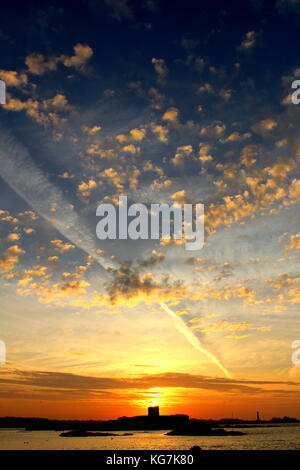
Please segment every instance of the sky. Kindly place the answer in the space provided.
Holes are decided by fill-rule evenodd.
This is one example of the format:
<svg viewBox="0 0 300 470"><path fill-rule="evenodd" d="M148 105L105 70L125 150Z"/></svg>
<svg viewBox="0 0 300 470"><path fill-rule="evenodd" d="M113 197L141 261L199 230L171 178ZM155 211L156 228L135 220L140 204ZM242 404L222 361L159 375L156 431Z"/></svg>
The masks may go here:
<svg viewBox="0 0 300 470"><path fill-rule="evenodd" d="M293 80L300 79L299 49L300 1L290 0L233 2L95 0L76 2L10 2L1 8L0 33L0 79L6 83L6 104L0 105L0 255L1 295L0 340L6 344L6 363L0 366L0 416L33 416L68 419L103 419L145 414L147 406L159 405L163 414L185 413L197 418L241 417L255 419L258 410L262 418L287 415L300 418L300 365L292 363L292 343L300 338L299 210L300 196L300 108L291 99ZM117 204L121 195L127 196L129 204L205 204L205 242L202 250L186 251L184 240L98 240L96 208L103 203Z"/></svg>

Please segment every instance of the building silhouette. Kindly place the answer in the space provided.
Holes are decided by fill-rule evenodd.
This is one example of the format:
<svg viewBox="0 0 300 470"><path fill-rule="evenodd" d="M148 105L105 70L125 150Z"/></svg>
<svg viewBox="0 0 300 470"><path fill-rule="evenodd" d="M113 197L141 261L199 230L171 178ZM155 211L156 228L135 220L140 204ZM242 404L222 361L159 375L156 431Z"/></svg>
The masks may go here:
<svg viewBox="0 0 300 470"><path fill-rule="evenodd" d="M159 406L155 406L153 407L148 407L148 417L159 417Z"/></svg>
<svg viewBox="0 0 300 470"><path fill-rule="evenodd" d="M148 407L148 415L137 416L131 417L120 417L114 422L118 429L160 429L173 429L179 427L186 426L189 422L189 416L181 414L171 415L160 415L158 405L153 407Z"/></svg>

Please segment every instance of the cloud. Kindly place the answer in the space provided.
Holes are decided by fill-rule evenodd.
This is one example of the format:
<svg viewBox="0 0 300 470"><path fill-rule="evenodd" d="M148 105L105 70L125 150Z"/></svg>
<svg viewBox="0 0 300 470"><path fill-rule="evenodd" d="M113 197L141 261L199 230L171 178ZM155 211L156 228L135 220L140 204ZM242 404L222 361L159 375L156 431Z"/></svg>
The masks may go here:
<svg viewBox="0 0 300 470"><path fill-rule="evenodd" d="M226 125L220 122L217 122L217 123L206 126L203 126L200 131L200 135L203 136L213 138L217 138L221 136L224 132L226 129Z"/></svg>
<svg viewBox="0 0 300 470"><path fill-rule="evenodd" d="M208 204L206 210L206 230L211 233L220 225L224 224L229 227L234 223L250 217L254 218L261 214L263 210L269 207L269 215L273 214L282 208L299 202L300 198L300 180L296 179L288 180L289 176L297 167L296 161L291 158L283 157L278 158L273 164L259 170L254 166L259 153L258 147L254 145L249 145L243 148L242 154L241 163L246 166L247 172L237 163L217 163L216 168L223 173L222 179L214 179L214 183L220 192L227 192L229 188L233 188L238 194L224 196L222 201L217 204L213 202Z"/></svg>
<svg viewBox="0 0 300 470"><path fill-rule="evenodd" d="M134 154L132 155L140 153L140 147L138 147L133 144L129 144L123 147L122 147L121 151L127 153Z"/></svg>
<svg viewBox="0 0 300 470"><path fill-rule="evenodd" d="M245 34L240 46L240 49L247 50L248 50L252 49L255 45L257 41L259 35L257 31L251 30L253 31L249 31Z"/></svg>
<svg viewBox="0 0 300 470"><path fill-rule="evenodd" d="M201 155L198 157L201 162L203 163L207 163L212 161L213 159L212 155Z"/></svg>
<svg viewBox="0 0 300 470"><path fill-rule="evenodd" d="M52 303L59 306L70 305L76 305L72 300L73 297L82 297L87 293L87 289L90 285L90 283L84 280L66 280L62 283L54 283L51 285L44 279L40 281L31 282L32 278L28 275L20 280L19 285L22 286L16 290L17 294L21 296L26 296L33 292L37 295L39 302L43 304L48 304Z"/></svg>
<svg viewBox="0 0 300 470"><path fill-rule="evenodd" d="M3 272L10 272L19 261L20 254L21 255L25 253L26 252L17 245L13 245L9 247L8 247L0 259L0 270Z"/></svg>
<svg viewBox="0 0 300 470"><path fill-rule="evenodd" d="M11 216L10 213L6 210L2 210L1 208L0 213L0 221L5 222L11 223L15 225L16 224L20 221L15 217Z"/></svg>
<svg viewBox="0 0 300 470"><path fill-rule="evenodd" d="M255 144L249 144L242 148L241 162L246 168L250 168L256 163L258 154L258 146Z"/></svg>
<svg viewBox="0 0 300 470"><path fill-rule="evenodd" d="M20 235L17 233L10 233L9 235L8 233L7 240L13 242L11 241L16 241L20 239Z"/></svg>
<svg viewBox="0 0 300 470"><path fill-rule="evenodd" d="M146 130L142 128L138 129L137 128L135 129L130 130L130 134L133 141L141 141L145 138L146 134Z"/></svg>
<svg viewBox="0 0 300 470"><path fill-rule="evenodd" d="M292 285L300 283L300 278L292 278L287 275L289 274L284 273L279 276L279 280L273 281L275 280L269 279L267 279L266 282L267 284L271 285L275 288L277 289L281 289L292 286Z"/></svg>
<svg viewBox="0 0 300 470"><path fill-rule="evenodd" d="M265 170L269 174L276 179L281 180L286 178L289 173L295 169L296 165L295 161L294 160L285 158L280 161L280 160L275 163L270 167L266 167Z"/></svg>
<svg viewBox="0 0 300 470"><path fill-rule="evenodd" d="M178 191L170 196L175 202L181 205L182 204L186 204L191 202L189 198L186 195L186 191L184 190L180 190L182 191Z"/></svg>
<svg viewBox="0 0 300 470"><path fill-rule="evenodd" d="M20 112L24 110L26 114L39 124L46 126L50 124L60 126L66 122L66 118L65 117L66 113L73 111L74 107L69 104L67 98L62 94L56 94L53 98L40 101L29 98L28 100L24 101L8 96L8 100L6 105L4 105L7 110L15 112Z"/></svg>
<svg viewBox="0 0 300 470"><path fill-rule="evenodd" d="M158 77L158 82L162 84L165 83L165 80L168 73L168 69L163 59L152 58L152 60L151 61L154 66L155 72L157 73Z"/></svg>
<svg viewBox="0 0 300 470"><path fill-rule="evenodd" d="M24 276L23 278L19 279L17 285L23 287L25 287L34 279L30 276Z"/></svg>
<svg viewBox="0 0 300 470"><path fill-rule="evenodd" d="M240 142L250 138L251 137L251 133L247 132L243 134L238 133L240 132L234 131L228 136L224 139L220 139L221 143L227 143Z"/></svg>
<svg viewBox="0 0 300 470"><path fill-rule="evenodd" d="M295 201L296 203L300 198L300 179L293 179L289 188L288 194L290 199Z"/></svg>
<svg viewBox="0 0 300 470"><path fill-rule="evenodd" d="M239 322L229 322L228 320L224 320L219 322L208 325L197 325L193 328L202 331L200 332L211 333L216 333L225 331L230 332L253 331L269 331L271 327L266 327L262 326L258 327L252 326L249 321Z"/></svg>
<svg viewBox="0 0 300 470"><path fill-rule="evenodd" d="M65 95L61 94L57 94L52 98L47 100L43 100L42 102L42 106L47 109L51 108L58 109L66 110L70 111L74 108L68 103L68 100Z"/></svg>
<svg viewBox="0 0 300 470"><path fill-rule="evenodd" d="M227 378L232 378L229 372L218 359L217 357L201 345L199 338L194 335L194 334L185 323L180 316L179 316L167 305L163 302L161 302L160 305L163 310L171 317L177 330L181 333L194 348L199 351L211 360L222 372Z"/></svg>
<svg viewBox="0 0 300 470"><path fill-rule="evenodd" d="M213 93L214 91L213 86L209 83L205 83L199 87L197 91L200 93Z"/></svg>
<svg viewBox="0 0 300 470"><path fill-rule="evenodd" d="M169 122L174 123L178 121L179 115L179 111L177 108L173 107L171 107L163 114L162 119Z"/></svg>
<svg viewBox="0 0 300 470"><path fill-rule="evenodd" d="M86 64L89 61L93 54L93 51L91 47L85 44L77 43L73 48L75 53L71 56L63 55L49 57L45 57L44 55L36 53L29 54L25 59L25 63L27 66L29 73L36 75L43 75L48 72L55 71L58 65L62 64L66 67L73 67L79 71L83 71Z"/></svg>
<svg viewBox="0 0 300 470"><path fill-rule="evenodd" d="M2 79L5 83L7 87L15 87L17 88L28 84L28 79L27 75L23 72L9 71L4 70L0 70L0 79Z"/></svg>
<svg viewBox="0 0 300 470"><path fill-rule="evenodd" d="M33 211L29 210L22 212L18 214L18 217L23 220L26 224L36 221L38 218L37 214Z"/></svg>
<svg viewBox="0 0 300 470"><path fill-rule="evenodd" d="M199 144L199 154L198 158L202 164L205 164L210 162L213 160L213 156L208 153L212 150L212 145L208 144Z"/></svg>
<svg viewBox="0 0 300 470"><path fill-rule="evenodd" d="M129 135L121 134L116 135L116 139L119 144L123 144L133 142L140 142L145 138L146 134L146 129L142 127L140 128L135 128L130 130Z"/></svg>
<svg viewBox="0 0 300 470"><path fill-rule="evenodd" d="M231 98L232 94L232 90L230 89L223 88L219 89L215 89L211 84L206 82L199 87L198 86L197 92L200 93L205 93L213 95L218 96L224 100L227 101Z"/></svg>
<svg viewBox="0 0 300 470"><path fill-rule="evenodd" d="M69 173L70 172L65 171L67 172L64 172L60 174L57 175L58 178L63 179L73 179L74 177L74 175Z"/></svg>
<svg viewBox="0 0 300 470"><path fill-rule="evenodd" d="M165 95L159 92L156 88L152 87L148 90L148 98L150 101L150 105L153 109L157 109L158 110L162 108L165 99Z"/></svg>
<svg viewBox="0 0 300 470"><path fill-rule="evenodd" d="M105 159L110 160L116 159L118 155L114 148L108 149L104 149L100 147L98 143L93 143L86 149L87 154L92 155L98 156Z"/></svg>
<svg viewBox="0 0 300 470"><path fill-rule="evenodd" d="M60 61L59 57L46 58L46 57L41 54L35 53L33 53L28 55L25 59L25 63L27 66L29 73L37 75L42 75L47 72L51 71L55 71L57 68L57 66Z"/></svg>
<svg viewBox="0 0 300 470"><path fill-rule="evenodd" d="M193 147L190 145L184 145L186 146L182 146L178 147L174 156L171 160L172 164L175 166L182 166L188 161L188 157L190 157L192 155L193 151Z"/></svg>
<svg viewBox="0 0 300 470"><path fill-rule="evenodd" d="M252 129L257 133L263 136L268 136L268 134L274 130L277 126L277 122L272 118L268 118L255 123L252 127Z"/></svg>
<svg viewBox="0 0 300 470"><path fill-rule="evenodd" d="M165 260L166 256L164 254L160 253L159 254L156 250L152 250L152 252L151 256L145 259L137 259L136 261L141 268L146 268L154 266L161 263Z"/></svg>
<svg viewBox="0 0 300 470"><path fill-rule="evenodd" d="M90 180L86 182L82 181L78 186L78 188L77 188L81 196L86 197L88 197L90 194L91 190L96 188L97 186L97 184L95 180L91 179Z"/></svg>
<svg viewBox="0 0 300 470"><path fill-rule="evenodd" d="M124 186L124 182L123 178L115 169L111 168L108 168L104 170L100 176L102 176L106 179L107 178L110 182L112 184L115 186L116 190L120 191L123 190Z"/></svg>
<svg viewBox="0 0 300 470"><path fill-rule="evenodd" d="M299 395L299 382L290 381L236 380L230 378L214 377L184 373L170 372L159 374L147 374L136 377L100 377L88 376L63 372L53 372L43 371L10 369L3 373L0 380L1 384L1 396L11 385L15 389L27 395L30 393L32 399L40 399L40 394L47 390L47 399L51 399L55 390L60 394L61 399L75 395L79 392L82 398L90 396L101 395L104 391L113 390L145 390L157 387L166 388L185 388L211 391L223 393L236 394L256 395L261 394L276 395L281 394L287 397L292 394ZM274 388L274 384L282 386L280 389ZM14 398L20 398L17 393ZM10 397L13 398L14 394Z"/></svg>
<svg viewBox="0 0 300 470"><path fill-rule="evenodd" d="M291 236L288 245L286 247L287 250L300 250L300 233Z"/></svg>
<svg viewBox="0 0 300 470"><path fill-rule="evenodd" d="M144 163L143 167L143 171L146 172L154 172L161 177L165 176L164 175L164 170L160 167L154 164L153 163L152 161L148 160L147 159Z"/></svg>
<svg viewBox="0 0 300 470"><path fill-rule="evenodd" d="M166 190L170 188L173 184L172 180L164 178L160 180L156 179L152 182L150 187L153 191L157 191Z"/></svg>
<svg viewBox="0 0 300 470"><path fill-rule="evenodd" d="M63 64L67 67L73 67L77 69L81 69L92 56L93 55L93 51L91 47L87 45L81 44L76 44L74 47L74 55L70 57L66 56L62 56L62 60Z"/></svg>
<svg viewBox="0 0 300 470"><path fill-rule="evenodd" d="M68 251L75 248L75 245L67 243L63 243L61 240L57 239L55 239L50 242L55 248L55 249L61 253Z"/></svg>
<svg viewBox="0 0 300 470"><path fill-rule="evenodd" d="M133 266L132 262L127 261L121 263L119 267L115 269L110 269L112 276L112 281L107 285L107 289L110 299L113 304L136 304L142 301L147 303L169 301L181 298L186 293L186 288L181 281L176 281L171 284L169 277L165 275L161 282L154 279L152 273L140 274L138 269Z"/></svg>
<svg viewBox="0 0 300 470"><path fill-rule="evenodd" d="M34 277L41 277L45 275L48 268L47 266L35 266L31 269L25 270L25 274Z"/></svg>
<svg viewBox="0 0 300 470"><path fill-rule="evenodd" d="M99 132L102 128L100 125L95 125L91 127L87 126L88 125L83 125L82 128L83 132L89 134L87 135L92 136Z"/></svg>
<svg viewBox="0 0 300 470"><path fill-rule="evenodd" d="M152 127L152 131L159 141L166 143L168 142L168 138L169 130L165 127L161 125L153 125Z"/></svg>

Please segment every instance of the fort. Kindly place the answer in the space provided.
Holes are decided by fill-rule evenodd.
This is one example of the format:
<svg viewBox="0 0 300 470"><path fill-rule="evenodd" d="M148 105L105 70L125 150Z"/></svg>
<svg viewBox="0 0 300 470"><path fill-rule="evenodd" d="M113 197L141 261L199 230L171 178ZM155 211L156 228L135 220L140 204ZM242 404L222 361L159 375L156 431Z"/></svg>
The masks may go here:
<svg viewBox="0 0 300 470"><path fill-rule="evenodd" d="M188 425L190 420L188 415L181 414L169 415L160 415L158 406L154 407L148 407L148 415L137 416L133 417L119 417L116 422L117 428L124 430L133 429L140 430L145 429L149 430L172 429Z"/></svg>

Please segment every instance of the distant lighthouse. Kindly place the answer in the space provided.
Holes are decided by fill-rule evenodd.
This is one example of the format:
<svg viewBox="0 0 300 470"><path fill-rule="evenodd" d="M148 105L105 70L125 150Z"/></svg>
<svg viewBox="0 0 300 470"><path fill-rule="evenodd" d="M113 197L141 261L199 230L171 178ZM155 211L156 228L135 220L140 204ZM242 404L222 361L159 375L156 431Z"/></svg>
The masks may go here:
<svg viewBox="0 0 300 470"><path fill-rule="evenodd" d="M258 410L256 414L257 418L256 421L259 422L260 420L260 415Z"/></svg>

